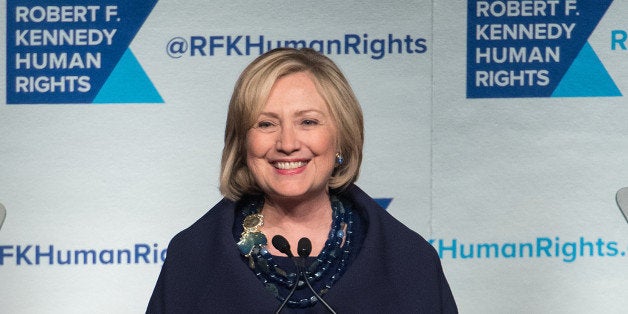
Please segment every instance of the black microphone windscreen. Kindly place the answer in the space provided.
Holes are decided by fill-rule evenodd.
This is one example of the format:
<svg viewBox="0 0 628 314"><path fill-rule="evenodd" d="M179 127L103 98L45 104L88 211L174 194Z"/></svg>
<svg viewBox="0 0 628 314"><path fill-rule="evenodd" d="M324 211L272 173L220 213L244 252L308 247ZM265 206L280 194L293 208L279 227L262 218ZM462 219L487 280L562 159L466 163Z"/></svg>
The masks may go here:
<svg viewBox="0 0 628 314"><path fill-rule="evenodd" d="M289 257L293 257L292 253L290 249L290 245L286 238L280 235L275 235L272 239L272 243L275 248L279 251L285 254Z"/></svg>
<svg viewBox="0 0 628 314"><path fill-rule="evenodd" d="M311 241L308 238L304 237L298 241L298 248L297 246L298 255L303 258L309 257L310 253L311 253L312 247Z"/></svg>

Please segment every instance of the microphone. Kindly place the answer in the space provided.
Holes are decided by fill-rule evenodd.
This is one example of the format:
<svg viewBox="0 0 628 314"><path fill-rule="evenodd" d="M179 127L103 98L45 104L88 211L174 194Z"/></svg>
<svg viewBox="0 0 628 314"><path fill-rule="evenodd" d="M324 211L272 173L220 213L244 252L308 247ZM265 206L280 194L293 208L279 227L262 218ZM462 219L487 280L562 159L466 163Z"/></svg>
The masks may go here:
<svg viewBox="0 0 628 314"><path fill-rule="evenodd" d="M272 243L275 248L282 253L293 259L296 267L298 276L296 281L289 294L280 306L275 313L278 314L283 309L298 286L299 278L303 277L308 287L314 295L325 307L330 313L335 314L336 313L313 288L310 283L304 270L305 258L309 257L312 249L311 241L308 238L304 237L299 240L297 250L299 258L294 257L291 251L289 242L282 235L275 235L272 239Z"/></svg>
<svg viewBox="0 0 628 314"><path fill-rule="evenodd" d="M294 257L291 251L289 243L286 238L280 235L275 235L272 239L272 243L275 248L282 253L286 254L289 257L294 260ZM295 263L297 270L298 275L294 284L289 293L278 309L276 310L275 314L279 314L285 306L294 293L298 285L300 278L301 271L298 264Z"/></svg>
<svg viewBox="0 0 628 314"><path fill-rule="evenodd" d="M624 216L624 217L628 223L628 187L624 187L620 189L619 189L616 194L616 201L620 210Z"/></svg>
<svg viewBox="0 0 628 314"><path fill-rule="evenodd" d="M297 250L302 264L304 264L305 258L309 257L312 249L311 241L308 238L304 237L298 241L298 246ZM305 281L308 287L314 295L325 307L331 314L337 314L325 300L314 290L309 281L307 275L305 271L305 267L303 265L303 269L300 270L301 274ZM299 268L297 265L297 271Z"/></svg>
<svg viewBox="0 0 628 314"><path fill-rule="evenodd" d="M311 242L308 238L304 237L298 241L298 245L297 249L298 255L302 258L306 258L310 255L312 248Z"/></svg>
<svg viewBox="0 0 628 314"><path fill-rule="evenodd" d="M292 258L294 257L291 251L289 242L288 242L286 238L280 235L275 235L272 239L272 243L275 248L282 253L286 254L288 257Z"/></svg>
<svg viewBox="0 0 628 314"><path fill-rule="evenodd" d="M6 209L2 203L0 203L0 230L2 226L6 216Z"/></svg>

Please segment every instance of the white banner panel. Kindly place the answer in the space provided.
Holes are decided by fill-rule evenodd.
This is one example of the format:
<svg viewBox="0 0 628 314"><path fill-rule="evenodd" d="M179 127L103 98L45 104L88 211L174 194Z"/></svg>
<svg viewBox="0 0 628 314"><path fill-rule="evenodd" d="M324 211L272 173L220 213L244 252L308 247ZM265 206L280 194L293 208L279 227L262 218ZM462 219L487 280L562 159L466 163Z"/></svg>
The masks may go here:
<svg viewBox="0 0 628 314"><path fill-rule="evenodd" d="M434 36L433 171L433 208L435 224L433 243L441 255L461 311L471 313L623 313L628 305L622 294L628 280L626 253L628 249L628 226L615 201L615 192L628 184L626 124L628 109L622 92L626 93L625 61L621 57L625 48L614 50L611 37L614 29L625 29L623 18L627 11L625 1L614 1L603 15L611 1L471 1L439 2L434 5Z"/></svg>
<svg viewBox="0 0 628 314"><path fill-rule="evenodd" d="M430 189L431 153L431 1L374 2L366 4L325 1L310 3L287 1L262 2L256 1L213 3L198 1L85 1L78 5L69 1L28 1L2 0L2 24L7 26L1 60L4 69L0 111L0 200L7 208L7 217L0 233L0 309L9 313L143 313L154 285L170 238L200 217L221 198L218 192L218 175L227 105L236 79L242 69L260 53L276 46L310 46L327 54L343 69L363 106L366 125L365 156L359 186L384 203L394 215L428 238L431 227Z"/></svg>

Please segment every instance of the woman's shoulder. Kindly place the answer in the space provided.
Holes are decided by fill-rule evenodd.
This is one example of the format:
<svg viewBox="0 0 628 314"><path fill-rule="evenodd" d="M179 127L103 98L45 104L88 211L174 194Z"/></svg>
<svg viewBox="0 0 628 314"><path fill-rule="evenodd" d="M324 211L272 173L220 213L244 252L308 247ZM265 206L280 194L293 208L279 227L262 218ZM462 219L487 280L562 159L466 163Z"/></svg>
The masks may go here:
<svg viewBox="0 0 628 314"><path fill-rule="evenodd" d="M179 249L191 246L197 248L202 245L207 244L206 238L220 236L220 234L225 232L229 233L233 224L233 220L235 203L227 199L223 199L209 210L201 217L190 226L176 234L172 239L168 247L169 251L173 249Z"/></svg>
<svg viewBox="0 0 628 314"><path fill-rule="evenodd" d="M357 210L366 222L368 241L367 246L372 240L388 247L398 247L398 249L407 248L414 252L418 249L421 253L433 256L436 252L433 247L424 237L401 222L386 210L381 207L377 202L357 186L353 185L349 187L345 193L352 201Z"/></svg>

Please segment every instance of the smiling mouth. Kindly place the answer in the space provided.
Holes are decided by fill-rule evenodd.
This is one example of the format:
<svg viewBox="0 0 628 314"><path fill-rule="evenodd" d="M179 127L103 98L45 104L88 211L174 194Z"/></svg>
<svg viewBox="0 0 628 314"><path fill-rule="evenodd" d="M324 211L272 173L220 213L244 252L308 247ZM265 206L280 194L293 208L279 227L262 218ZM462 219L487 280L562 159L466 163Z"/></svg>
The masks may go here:
<svg viewBox="0 0 628 314"><path fill-rule="evenodd" d="M297 161L293 162L274 162L273 165L275 168L283 170L290 170L300 168L305 166L309 162L305 161Z"/></svg>

